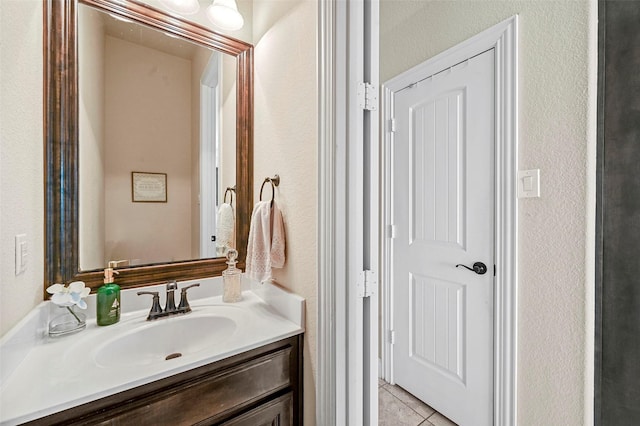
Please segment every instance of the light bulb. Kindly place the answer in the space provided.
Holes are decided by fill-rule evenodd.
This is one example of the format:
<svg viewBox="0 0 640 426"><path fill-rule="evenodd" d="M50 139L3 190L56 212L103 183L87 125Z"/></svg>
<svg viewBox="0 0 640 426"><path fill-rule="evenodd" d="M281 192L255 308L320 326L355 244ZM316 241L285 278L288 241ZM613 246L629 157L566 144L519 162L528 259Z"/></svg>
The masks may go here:
<svg viewBox="0 0 640 426"><path fill-rule="evenodd" d="M243 17L238 11L236 3L234 0L214 0L212 4L207 8L206 13L211 22L220 29L233 31L241 29L244 23Z"/></svg>

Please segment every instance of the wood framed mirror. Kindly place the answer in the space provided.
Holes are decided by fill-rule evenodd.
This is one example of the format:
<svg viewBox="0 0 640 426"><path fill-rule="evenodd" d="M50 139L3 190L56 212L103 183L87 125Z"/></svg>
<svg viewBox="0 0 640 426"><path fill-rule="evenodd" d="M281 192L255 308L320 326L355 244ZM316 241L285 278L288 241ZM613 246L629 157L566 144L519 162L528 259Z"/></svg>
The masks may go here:
<svg viewBox="0 0 640 426"><path fill-rule="evenodd" d="M44 107L45 133L44 138L45 162L45 288L52 284L80 280L93 289L102 285L104 264L101 268L83 270L80 266L79 243L79 152L78 11L80 4L90 6L117 17L150 27L172 36L234 57L236 62L235 101L235 246L239 253L239 267L244 268L252 204L253 158L253 46L210 30L197 24L181 19L149 6L132 0L46 0L44 15ZM188 280L221 275L226 266L224 257L156 262L120 268L117 283L123 288L158 284L173 280Z"/></svg>

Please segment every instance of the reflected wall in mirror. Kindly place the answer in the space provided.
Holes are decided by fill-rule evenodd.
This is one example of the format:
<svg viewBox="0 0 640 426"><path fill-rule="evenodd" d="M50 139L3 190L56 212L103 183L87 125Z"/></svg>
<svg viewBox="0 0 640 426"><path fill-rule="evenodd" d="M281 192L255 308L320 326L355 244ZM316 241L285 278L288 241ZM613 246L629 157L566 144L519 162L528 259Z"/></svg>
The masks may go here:
<svg viewBox="0 0 640 426"><path fill-rule="evenodd" d="M235 247L233 214L223 214L219 224L217 214L227 188L235 188L236 57L204 47L151 27L134 22L80 3L78 13L79 143L79 267L83 271L100 269L116 259L121 267L216 257ZM132 176L133 171L166 174L166 203L134 202ZM230 192L226 201L232 205Z"/></svg>
<svg viewBox="0 0 640 426"><path fill-rule="evenodd" d="M226 186L234 186L235 242L243 268L252 202L251 187L253 176L253 46L131 0L46 0L45 5L45 224L45 288L52 283L82 280L95 289L102 284L102 269L108 261L123 260L117 282L124 287L156 284L175 279L184 280L219 275L226 267L224 257L212 258L223 251L210 241L215 234L216 206L223 202ZM131 173L135 172L166 173L167 203L133 203Z"/></svg>

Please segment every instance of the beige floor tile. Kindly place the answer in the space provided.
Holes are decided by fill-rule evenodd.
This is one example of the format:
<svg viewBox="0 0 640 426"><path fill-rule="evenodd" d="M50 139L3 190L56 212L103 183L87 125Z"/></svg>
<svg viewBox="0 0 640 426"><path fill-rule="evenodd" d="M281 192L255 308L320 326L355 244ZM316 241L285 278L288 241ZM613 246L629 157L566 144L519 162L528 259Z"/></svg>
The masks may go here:
<svg viewBox="0 0 640 426"><path fill-rule="evenodd" d="M388 383L383 380L384 379L379 378L378 381L378 385L379 387L383 386L387 384Z"/></svg>
<svg viewBox="0 0 640 426"><path fill-rule="evenodd" d="M385 387L379 387L379 426L418 426L423 422L424 418L420 416L385 389Z"/></svg>
<svg viewBox="0 0 640 426"><path fill-rule="evenodd" d="M427 420L425 420L422 424L421 422L419 426L435 426L432 423Z"/></svg>
<svg viewBox="0 0 640 426"><path fill-rule="evenodd" d="M388 385L384 388L387 390L420 415L424 418L427 418L433 414L435 410L405 390L398 386L394 385Z"/></svg>
<svg viewBox="0 0 640 426"><path fill-rule="evenodd" d="M457 426L456 424L441 414L437 412L427 419L431 422L434 426Z"/></svg>

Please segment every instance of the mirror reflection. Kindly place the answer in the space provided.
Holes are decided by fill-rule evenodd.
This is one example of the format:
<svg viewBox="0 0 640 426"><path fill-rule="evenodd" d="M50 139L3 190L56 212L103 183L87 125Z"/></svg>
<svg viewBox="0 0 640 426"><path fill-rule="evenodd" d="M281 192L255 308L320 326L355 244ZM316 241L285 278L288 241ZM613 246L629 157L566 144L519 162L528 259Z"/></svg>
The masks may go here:
<svg viewBox="0 0 640 426"><path fill-rule="evenodd" d="M101 269L110 261L118 261L121 267L223 256L229 247L234 247L234 216L236 165L236 57L202 47L143 25L122 19L81 4L78 11L79 119L79 266L82 271Z"/></svg>

